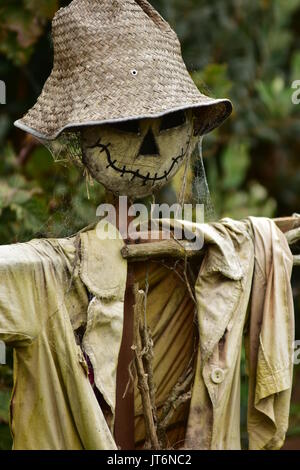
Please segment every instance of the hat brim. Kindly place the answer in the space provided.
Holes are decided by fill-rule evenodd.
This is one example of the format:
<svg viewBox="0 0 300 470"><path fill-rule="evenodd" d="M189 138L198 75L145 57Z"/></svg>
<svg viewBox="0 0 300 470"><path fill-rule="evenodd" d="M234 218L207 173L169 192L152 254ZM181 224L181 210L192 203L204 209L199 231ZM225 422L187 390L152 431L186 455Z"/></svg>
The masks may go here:
<svg viewBox="0 0 300 470"><path fill-rule="evenodd" d="M232 104L230 100L224 99L209 99L206 103L188 104L172 108L156 113L132 116L125 116L121 118L111 119L88 120L83 122L70 122L64 126L55 133L51 135L44 134L33 128L25 124L22 119L15 121L14 125L18 128L30 134L39 139L51 141L57 139L62 133L83 127L110 124L132 120L149 119L153 119L162 117L170 113L182 110L193 109L196 120L196 133L200 135L205 135L221 125L230 115L232 112Z"/></svg>

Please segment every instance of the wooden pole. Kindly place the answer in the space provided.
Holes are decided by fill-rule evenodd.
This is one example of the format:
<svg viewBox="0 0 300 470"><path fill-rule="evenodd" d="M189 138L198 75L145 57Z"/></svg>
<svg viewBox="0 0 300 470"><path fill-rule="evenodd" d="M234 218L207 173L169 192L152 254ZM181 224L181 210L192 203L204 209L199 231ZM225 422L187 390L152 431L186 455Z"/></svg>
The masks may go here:
<svg viewBox="0 0 300 470"><path fill-rule="evenodd" d="M127 271L127 282L124 303L124 312L123 333L118 362L117 373L116 413L115 418L115 440L119 449L124 450L135 450L134 421L135 413L134 406L134 394L133 387L128 387L129 380L131 380L129 370L131 364L134 359L134 354L132 348L134 341L133 335L134 329L134 306L135 302L134 291L134 266L129 264ZM117 221L118 229L120 221L118 199L113 202L117 210ZM131 240L126 240L126 243L130 244ZM127 220L129 225L130 220Z"/></svg>

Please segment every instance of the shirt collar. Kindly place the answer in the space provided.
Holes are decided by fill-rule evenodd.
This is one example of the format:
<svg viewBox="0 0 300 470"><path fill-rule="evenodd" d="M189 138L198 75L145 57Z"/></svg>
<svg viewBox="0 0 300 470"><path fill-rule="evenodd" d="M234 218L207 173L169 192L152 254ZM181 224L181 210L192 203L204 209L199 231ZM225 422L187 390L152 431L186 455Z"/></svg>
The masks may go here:
<svg viewBox="0 0 300 470"><path fill-rule="evenodd" d="M102 299L123 300L125 295L127 272L127 262L123 258L121 254L121 249L125 246L120 234L117 229L107 222L103 223L100 222L95 229L80 234L81 246L81 253L80 276L83 282L91 293L95 296Z"/></svg>

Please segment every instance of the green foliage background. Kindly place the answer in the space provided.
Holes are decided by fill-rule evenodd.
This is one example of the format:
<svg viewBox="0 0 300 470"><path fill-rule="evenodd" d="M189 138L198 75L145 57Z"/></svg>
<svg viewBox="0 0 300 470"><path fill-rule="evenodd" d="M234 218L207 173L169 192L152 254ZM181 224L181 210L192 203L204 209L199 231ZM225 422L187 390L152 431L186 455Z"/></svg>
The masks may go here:
<svg viewBox="0 0 300 470"><path fill-rule="evenodd" d="M299 106L291 104L292 82L300 77L300 0L152 0L152 3L173 26L181 39L184 58L200 90L214 97L230 97L234 106L233 116L218 130L207 137L204 142L205 161L210 188L218 216L243 217L250 215L273 217L300 212L300 119ZM55 0L2 0L0 6L0 78L7 84L7 105L0 105L0 244L6 244L42 236L57 237L69 235L91 222L95 216L95 209L104 196L103 188L96 184L90 188L91 199L88 200L85 179L78 169L65 167L53 161L49 152L23 133L13 128L13 121L21 116L34 104L51 69L53 56L50 34L50 22L56 10L71 2ZM7 448L11 445L8 430L8 404L12 377L11 351L8 366L0 368L0 448ZM300 375L296 370L289 436L287 447L300 449ZM293 282L295 295L296 317L299 313L300 273L295 272ZM246 386L243 380L242 395L243 403L242 414L245 421ZM300 340L300 328L297 320L297 336Z"/></svg>

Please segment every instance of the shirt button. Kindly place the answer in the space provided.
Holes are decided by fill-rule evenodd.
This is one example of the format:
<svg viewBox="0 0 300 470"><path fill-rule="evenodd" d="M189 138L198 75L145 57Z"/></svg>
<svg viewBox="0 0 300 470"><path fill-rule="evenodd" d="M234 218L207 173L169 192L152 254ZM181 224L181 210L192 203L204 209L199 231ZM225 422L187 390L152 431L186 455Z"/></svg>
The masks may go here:
<svg viewBox="0 0 300 470"><path fill-rule="evenodd" d="M211 379L215 384L219 384L222 383L225 377L225 374L223 370L219 368L215 368L212 372L211 375Z"/></svg>

